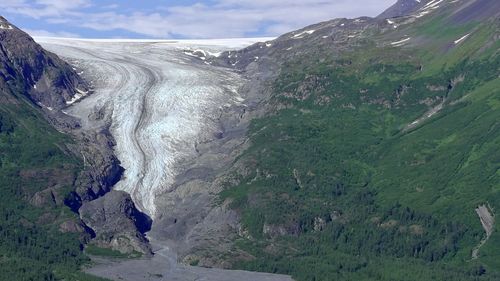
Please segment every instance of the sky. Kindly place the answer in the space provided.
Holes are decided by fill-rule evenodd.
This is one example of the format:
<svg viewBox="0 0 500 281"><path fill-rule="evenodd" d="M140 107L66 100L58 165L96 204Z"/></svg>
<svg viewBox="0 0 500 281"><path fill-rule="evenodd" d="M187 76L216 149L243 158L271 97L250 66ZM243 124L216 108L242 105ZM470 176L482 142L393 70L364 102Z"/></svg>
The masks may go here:
<svg viewBox="0 0 500 281"><path fill-rule="evenodd" d="M159 38L165 39L266 37L275 36L326 20L343 17L352 18L363 16L377 16L397 0L196 0L0 0L0 15L6 17L10 22L34 36L76 37L89 38Z"/></svg>

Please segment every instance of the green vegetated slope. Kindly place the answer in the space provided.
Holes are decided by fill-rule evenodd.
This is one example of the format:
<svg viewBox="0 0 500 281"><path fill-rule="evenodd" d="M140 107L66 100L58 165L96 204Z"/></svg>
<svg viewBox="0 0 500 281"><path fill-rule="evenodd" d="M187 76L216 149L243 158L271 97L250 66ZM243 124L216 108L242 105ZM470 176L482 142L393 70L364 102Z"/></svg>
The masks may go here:
<svg viewBox="0 0 500 281"><path fill-rule="evenodd" d="M361 47L331 58L305 56L284 64L281 75L274 84L274 95L270 101L272 112L252 123L249 135L252 144L240 159L248 166L248 175L238 175L240 184L226 189L221 197L232 201L232 207L240 212L245 232L235 245L255 257L240 260L235 267L247 269L290 274L297 280L500 280L500 233L497 225L489 241L480 249L478 259L472 260L471 251L486 236L475 210L479 205L488 204L493 212L500 209L500 70L499 43L493 36L498 30L498 23L473 23L446 27L436 19L409 28L406 33L428 39L415 48L373 47ZM453 41L469 31L469 38L456 46Z"/></svg>
<svg viewBox="0 0 500 281"><path fill-rule="evenodd" d="M62 233L59 229L60 224L66 221L76 220L76 215L60 201L71 191L73 181L77 173L82 167L81 161L66 151L66 144L72 141L48 125L40 114L22 98L9 98L6 103L3 99L0 105L0 271L0 280L98 280L79 272L81 265L87 262L87 258L82 254L79 235Z"/></svg>

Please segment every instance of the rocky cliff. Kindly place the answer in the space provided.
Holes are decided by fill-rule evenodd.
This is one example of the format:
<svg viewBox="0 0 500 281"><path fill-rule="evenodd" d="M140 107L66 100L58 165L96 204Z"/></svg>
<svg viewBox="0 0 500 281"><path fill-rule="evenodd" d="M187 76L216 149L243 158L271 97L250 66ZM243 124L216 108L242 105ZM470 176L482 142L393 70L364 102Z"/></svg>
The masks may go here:
<svg viewBox="0 0 500 281"><path fill-rule="evenodd" d="M2 82L12 87L11 93L24 95L37 105L48 110L58 110L63 108L68 104L75 100L82 93L88 92L88 87L86 84L69 65L55 55L45 51L28 35L10 23L4 18L0 16L0 60L1 66L0 71L0 75Z"/></svg>
<svg viewBox="0 0 500 281"><path fill-rule="evenodd" d="M62 112L64 109L92 92L88 84L77 74L77 70L54 54L45 50L27 34L9 22L4 18L0 16L0 101L4 106L29 103L34 112L40 112L50 124L60 131L72 137L76 142L67 144L67 152L82 160L84 165L80 173L72 178L65 178L65 183L72 183L72 191L67 197L60 191L52 189L37 194L32 200L34 205L45 206L55 200L61 204L65 204L76 212L91 201L106 195L120 178L123 170L113 152L114 141L106 127L96 131L83 131L78 120ZM136 250L145 253L149 253L147 242L142 234L139 233L130 239L132 245L139 245ZM73 223L68 222L62 227L62 231L78 231L95 234L81 222ZM124 242L116 245L106 238L104 242L97 239L101 246L111 247L121 251L134 248ZM134 205L126 204L131 200L120 196L111 196L109 200L115 200L113 204L120 205L125 204L127 208L119 211L131 211L136 210ZM115 233L127 232L132 225L119 225L114 229ZM107 219L118 220L127 214L115 212L113 218L108 215ZM87 215L90 208L85 208ZM30 176L36 179L36 174ZM60 195L54 197L55 192ZM97 225L93 220L92 225Z"/></svg>

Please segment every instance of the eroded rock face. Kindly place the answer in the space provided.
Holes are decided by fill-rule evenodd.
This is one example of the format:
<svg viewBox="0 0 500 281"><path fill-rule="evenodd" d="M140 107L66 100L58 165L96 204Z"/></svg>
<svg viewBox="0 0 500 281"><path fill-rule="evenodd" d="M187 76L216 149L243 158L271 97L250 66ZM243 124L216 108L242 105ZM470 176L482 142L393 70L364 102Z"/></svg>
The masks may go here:
<svg viewBox="0 0 500 281"><path fill-rule="evenodd" d="M17 82L16 89L13 93L22 93L36 104L44 108L51 110L63 108L68 103L72 101L75 96L80 92L88 92L87 85L72 69L69 65L55 55L46 51L40 46L28 35L10 23L4 18L0 16L0 79L5 83L12 85Z"/></svg>
<svg viewBox="0 0 500 281"><path fill-rule="evenodd" d="M95 243L101 247L110 248L124 253L139 252L147 255L151 254L151 250L143 233L149 230L152 221L146 216L137 210L129 194L121 191L111 191L102 197L93 201L84 203L80 210L81 220L95 231L96 239Z"/></svg>

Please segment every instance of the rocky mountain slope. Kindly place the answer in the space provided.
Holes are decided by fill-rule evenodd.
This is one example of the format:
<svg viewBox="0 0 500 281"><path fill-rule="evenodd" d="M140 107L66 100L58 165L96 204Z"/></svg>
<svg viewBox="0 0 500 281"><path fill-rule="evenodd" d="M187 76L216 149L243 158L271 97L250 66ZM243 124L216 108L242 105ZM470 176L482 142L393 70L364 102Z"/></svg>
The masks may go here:
<svg viewBox="0 0 500 281"><path fill-rule="evenodd" d="M460 1L401 1L377 18L339 19L317 24L244 49L206 58L210 64L237 69L250 81L239 90L247 106L236 121L228 123L227 132L249 129L243 150L234 160L231 170L215 176L214 184L225 187L221 197L222 206L238 211L242 225L232 230L235 243L227 259L228 249L218 247L222 241L196 248L185 260L213 264L215 251L238 268L273 271L292 275L299 280L373 280L374 276L382 280L474 279L494 280L499 277L495 251L499 243L492 234L476 259L475 250L485 235L475 209L486 202L496 206L498 185L498 153L494 149L500 137L497 106L499 94L499 2L490 0ZM450 263L461 266L441 266Z"/></svg>
<svg viewBox="0 0 500 281"><path fill-rule="evenodd" d="M173 247L182 262L197 265L238 268L292 274L297 280L371 280L375 278L386 280L468 279L494 280L498 277L494 235L488 235L488 242L481 244L485 234L475 210L488 202L494 206L498 184L495 144L498 140L498 115L496 109L498 94L498 4L491 0L401 2L377 18L339 19L317 24L238 51L228 51L216 56L207 50L185 50L183 59L205 71L234 71L244 82L238 92L238 102L224 107L215 118L211 117L203 139L192 147L189 156L176 163L175 179L154 196L155 215L150 236ZM121 272L125 266L117 266L107 272ZM147 47L156 52L161 48L152 44ZM138 124L146 128L153 118ZM134 264L134 270L148 266ZM120 52L117 62L128 53ZM77 105L80 109L91 106Z"/></svg>
<svg viewBox="0 0 500 281"><path fill-rule="evenodd" d="M21 93L27 97L34 103L48 110L57 110L62 108L69 104L78 97L81 93L88 92L86 83L73 71L69 65L53 54L46 52L25 33L10 23L4 18L0 16L0 31L1 49L0 60L2 64L1 74L4 92L10 87L16 88L11 91L17 94Z"/></svg>
<svg viewBox="0 0 500 281"><path fill-rule="evenodd" d="M422 280L450 278L454 280L493 280L499 277L495 251L499 243L492 235L480 251L479 258L472 260L474 249L485 235L474 209L486 202L498 205L498 153L494 148L500 139L497 104L499 96L499 4L494 1L427 1L411 8L408 12L391 8L387 14L399 16L395 18L336 20L312 26L280 37L276 41L254 46L229 56L226 63L239 65L254 77L267 77L254 69L279 68L279 75L270 78L272 90L258 108L268 108L263 116L252 123L249 134L251 145L237 161L237 167L247 167L234 173L237 184L225 191L222 196L241 214L243 227L235 245L256 258L236 263L238 267L292 274L298 280ZM439 265L458 263L460 268Z"/></svg>
<svg viewBox="0 0 500 281"><path fill-rule="evenodd" d="M128 207L106 218L112 220L120 220L124 223L111 232L103 235L98 226L92 228L77 216L81 206L106 194L121 177L122 169L112 151L113 141L105 129L93 132L81 132L79 121L63 113L64 109L90 92L88 84L78 75L76 70L53 53L47 52L30 37L5 19L0 17L0 137L1 188L2 196L2 214L15 212L14 216L8 215L1 222L2 228L1 253L10 256L3 262L12 269L3 273L24 279L28 276L54 276L53 270L56 266L66 274L78 274L78 265L85 261L80 249L80 243L86 243L97 234L98 238L93 240L110 247L118 232L122 237L130 233L131 241L114 247L128 252L131 244L137 246L133 249L149 255L149 249L143 235L137 229L144 221L137 222L136 209L127 196L114 196L114 204L124 204ZM32 247L13 255L6 247L10 242L5 241L16 226L10 223L15 220L23 221L24 230L16 232L27 236L18 241L34 241ZM36 257L37 246L43 247L43 243L53 243L57 246L47 256L48 265ZM86 207L86 213L100 211L93 204ZM46 240L50 237L61 235L60 241L56 241Z"/></svg>

